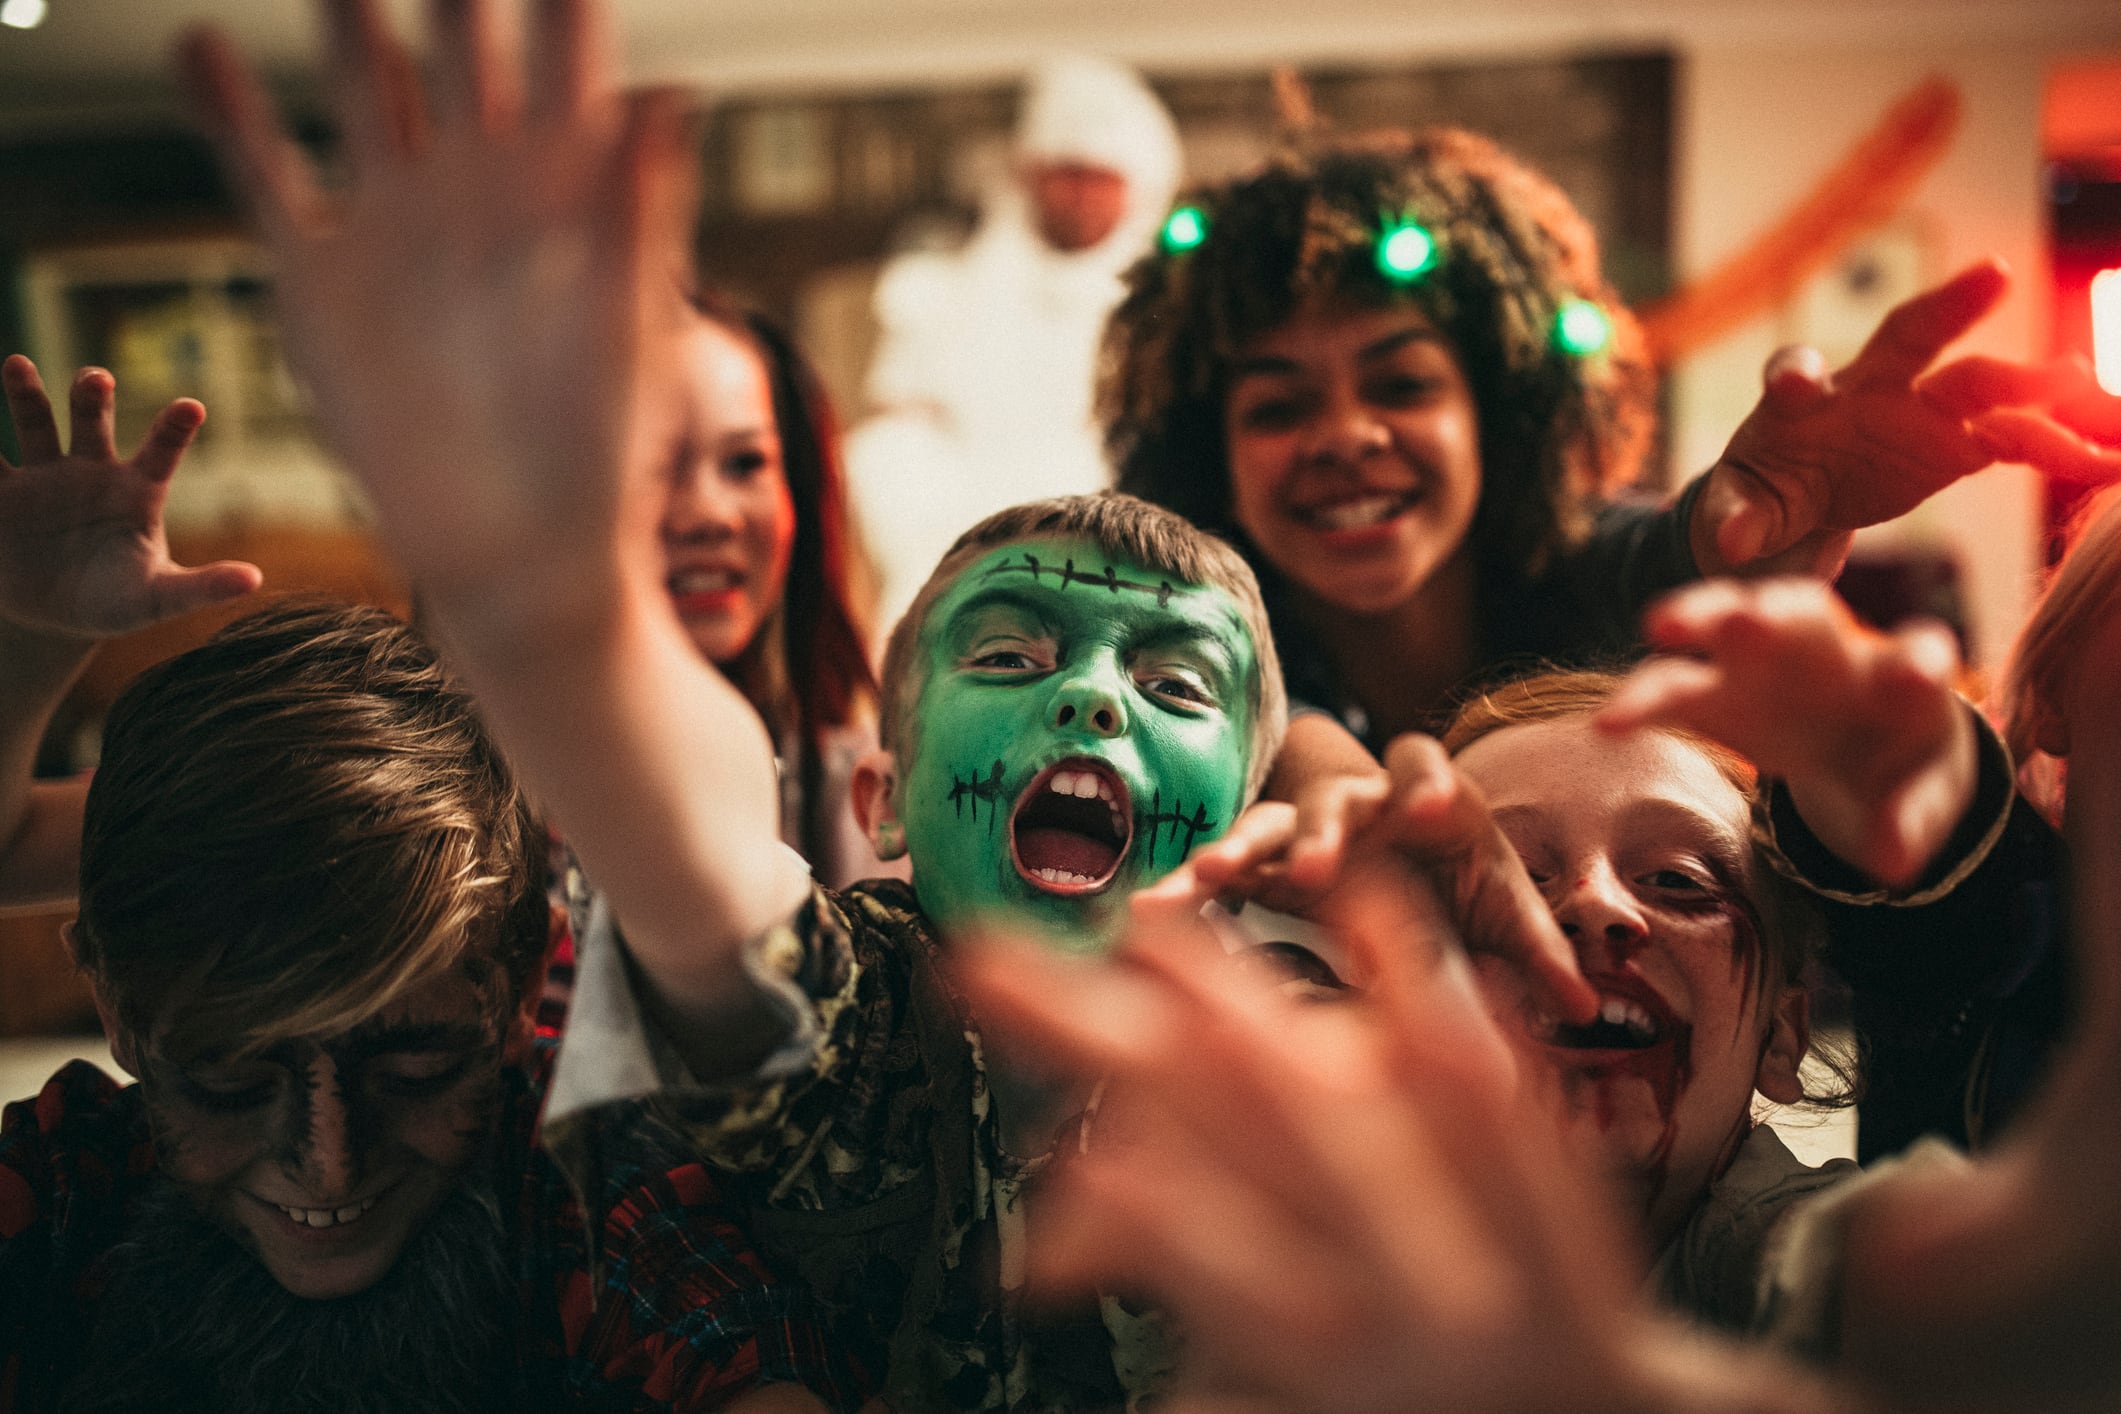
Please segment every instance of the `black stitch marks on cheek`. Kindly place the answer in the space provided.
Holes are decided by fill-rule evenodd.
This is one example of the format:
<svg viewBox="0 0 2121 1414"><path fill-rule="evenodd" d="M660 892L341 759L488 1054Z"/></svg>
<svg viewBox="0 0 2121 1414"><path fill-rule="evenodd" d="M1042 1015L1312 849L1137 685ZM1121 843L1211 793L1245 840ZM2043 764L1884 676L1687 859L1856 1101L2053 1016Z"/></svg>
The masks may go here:
<svg viewBox="0 0 2121 1414"><path fill-rule="evenodd" d="M1184 812L1182 801L1175 799L1170 811L1162 809L1160 789L1153 793L1149 811L1140 815L1140 823L1147 831L1147 864L1155 866L1158 846L1167 826L1174 841L1183 830L1184 837L1179 856L1179 863L1186 859L1199 836L1217 828L1217 822L1206 818L1204 805L1198 803L1190 815Z"/></svg>
<svg viewBox="0 0 2121 1414"><path fill-rule="evenodd" d="M958 819L962 817L969 798L974 822L978 822L982 801L988 806L988 825L990 834L999 814L999 808L1005 794L1002 782L1004 770L1003 762L997 758L992 764L987 775L983 779L975 768L961 779L953 768L951 786L945 797L952 803Z"/></svg>
<svg viewBox="0 0 2121 1414"><path fill-rule="evenodd" d="M1037 556L1025 553L1022 563L1007 561L986 571L982 579L1006 572L1027 573L1036 581L1043 575L1054 575L1063 589L1075 583L1102 588L1115 595L1122 589L1154 594L1160 608L1167 608L1176 589L1167 579L1153 584L1120 578L1108 562L1100 575L1077 570L1071 557L1058 566L1042 562Z"/></svg>

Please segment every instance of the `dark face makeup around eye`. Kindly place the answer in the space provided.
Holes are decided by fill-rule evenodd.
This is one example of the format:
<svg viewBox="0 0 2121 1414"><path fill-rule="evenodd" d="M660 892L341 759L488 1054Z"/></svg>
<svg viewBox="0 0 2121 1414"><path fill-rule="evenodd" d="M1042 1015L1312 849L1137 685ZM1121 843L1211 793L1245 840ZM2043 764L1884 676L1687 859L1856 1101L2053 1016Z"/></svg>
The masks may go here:
<svg viewBox="0 0 2121 1414"><path fill-rule="evenodd" d="M405 1244L480 1158L499 1112L506 1021L491 989L453 971L414 985L379 1015L345 1033L281 1042L252 1057L167 1056L157 1040L167 1029L159 1026L142 1049L140 1078L162 1170L197 1207L252 1252L283 1287L298 1296L321 1299L362 1291L388 1272Z"/></svg>

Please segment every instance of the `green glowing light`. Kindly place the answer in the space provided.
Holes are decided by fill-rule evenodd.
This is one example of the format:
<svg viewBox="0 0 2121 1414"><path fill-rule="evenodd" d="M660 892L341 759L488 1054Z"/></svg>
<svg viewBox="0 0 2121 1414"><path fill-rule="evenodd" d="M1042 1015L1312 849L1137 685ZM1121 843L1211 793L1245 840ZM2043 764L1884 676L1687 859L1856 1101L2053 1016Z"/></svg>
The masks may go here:
<svg viewBox="0 0 2121 1414"><path fill-rule="evenodd" d="M1610 341L1613 331L1611 320L1596 303L1580 299L1571 301L1562 306L1556 318L1554 329L1554 341L1561 350L1574 356L1587 356L1602 351Z"/></svg>
<svg viewBox="0 0 2121 1414"><path fill-rule="evenodd" d="M1208 223L1205 213L1195 206L1181 206L1172 211L1163 227L1161 241L1166 251L1175 254L1191 250L1204 243L1208 233Z"/></svg>
<svg viewBox="0 0 2121 1414"><path fill-rule="evenodd" d="M1432 236L1420 226L1409 222L1387 227L1379 237L1376 255L1378 269L1389 279L1405 282L1417 279L1434 266L1437 256L1437 245Z"/></svg>

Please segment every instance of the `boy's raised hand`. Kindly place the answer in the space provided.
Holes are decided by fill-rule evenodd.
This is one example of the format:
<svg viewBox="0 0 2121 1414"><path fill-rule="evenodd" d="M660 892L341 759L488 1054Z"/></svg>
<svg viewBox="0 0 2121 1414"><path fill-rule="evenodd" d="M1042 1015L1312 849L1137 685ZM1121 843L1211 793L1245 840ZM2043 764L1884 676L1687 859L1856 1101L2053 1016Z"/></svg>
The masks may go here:
<svg viewBox="0 0 2121 1414"><path fill-rule="evenodd" d="M1654 606L1645 619L1645 637L1655 648L1692 656L1655 658L1638 668L1597 720L1615 732L1660 725L1693 730L1725 744L1787 783L1803 820L1834 854L1889 886L1917 878L1947 840L1974 798L1978 769L1976 735L1969 708L1950 687L1958 662L1955 644L1940 624L1916 625L1886 636L1861 625L1829 587L1808 578L1710 582L1683 589Z"/></svg>
<svg viewBox="0 0 2121 1414"><path fill-rule="evenodd" d="M322 0L345 183L327 186L278 120L262 87L222 33L203 29L187 36L179 57L206 129L275 262L291 362L311 391L327 441L374 495L386 539L429 597L500 611L534 573L544 610L584 577L583 602L607 591L613 546L653 547L653 490L622 473L645 457L643 402L657 369L672 365L649 350L658 330L674 331L686 173L679 104L670 92L621 95L594 0L539 0L519 37L492 0L436 2L426 85L384 17L382 0Z"/></svg>
<svg viewBox="0 0 2121 1414"><path fill-rule="evenodd" d="M121 635L205 606L250 593L262 580L256 566L230 560L187 569L169 556L162 516L168 484L206 414L197 401L180 398L159 412L138 452L121 462L113 441L115 381L104 369L86 368L77 373L69 393L71 430L66 450L48 397L33 362L16 354L0 365L0 379L24 459L19 467L0 460L0 617L18 629L55 638L90 640Z"/></svg>
<svg viewBox="0 0 2121 1414"><path fill-rule="evenodd" d="M1932 368L1941 351L1995 308L2010 278L2000 264L1988 260L1895 307L1848 366L1829 375L1815 350L1786 348L1769 361L1762 398L1733 436L1695 507L1690 529L1696 561L1704 572L1831 574L1845 557L1852 531L1897 517L1960 478L2001 460L2025 461L2063 480L2087 484L2121 477L2121 451L2094 446L2048 412L2060 406L2070 422L2085 427L2083 373L2065 365L2035 366L1975 354Z"/></svg>

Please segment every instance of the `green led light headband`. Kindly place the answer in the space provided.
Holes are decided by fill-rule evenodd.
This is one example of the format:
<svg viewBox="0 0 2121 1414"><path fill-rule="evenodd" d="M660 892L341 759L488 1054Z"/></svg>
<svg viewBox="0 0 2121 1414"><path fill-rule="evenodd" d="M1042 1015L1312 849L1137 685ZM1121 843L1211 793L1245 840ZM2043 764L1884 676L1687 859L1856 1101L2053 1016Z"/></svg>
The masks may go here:
<svg viewBox="0 0 2121 1414"><path fill-rule="evenodd" d="M1555 347L1565 353L1579 357L1586 357L1603 351L1613 338L1612 320L1599 305L1591 301L1576 298L1563 304L1555 318L1552 337Z"/></svg>
<svg viewBox="0 0 2121 1414"><path fill-rule="evenodd" d="M1160 238L1164 251L1173 255L1185 253L1198 247L1207 239L1209 224L1206 214L1201 208L1191 205L1183 205L1173 209L1162 228Z"/></svg>
<svg viewBox="0 0 2121 1414"><path fill-rule="evenodd" d="M1375 250L1376 267L1387 279L1399 283L1409 283L1420 278L1434 267L1440 255L1438 243L1426 228L1410 220L1387 223L1380 232Z"/></svg>

